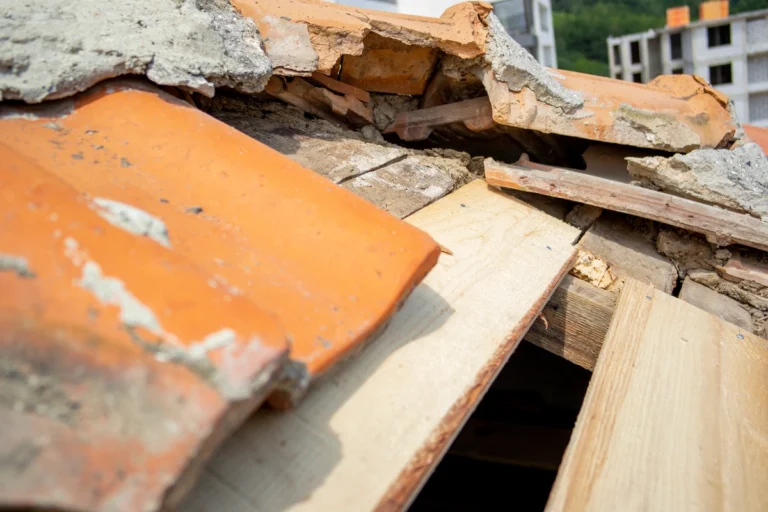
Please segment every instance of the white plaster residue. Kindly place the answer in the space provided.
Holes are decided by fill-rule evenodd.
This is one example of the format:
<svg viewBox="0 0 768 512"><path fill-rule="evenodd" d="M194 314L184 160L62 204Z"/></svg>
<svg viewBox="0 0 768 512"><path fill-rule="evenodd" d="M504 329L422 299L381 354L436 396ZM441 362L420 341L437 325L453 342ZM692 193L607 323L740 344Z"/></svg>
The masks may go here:
<svg viewBox="0 0 768 512"><path fill-rule="evenodd" d="M99 265L92 261L86 261L82 268L82 278L76 283L92 293L103 303L114 305L120 309L120 319L126 326L143 328L158 336L165 334L157 318L150 308L145 305L125 288L124 284L120 279L104 276Z"/></svg>
<svg viewBox="0 0 768 512"><path fill-rule="evenodd" d="M435 200L441 197L445 194L445 188L434 185L430 185L425 189L420 192L429 199Z"/></svg>
<svg viewBox="0 0 768 512"><path fill-rule="evenodd" d="M20 277L28 278L35 277L35 273L30 270L28 262L26 258L19 256L0 253L0 271L13 271Z"/></svg>
<svg viewBox="0 0 768 512"><path fill-rule="evenodd" d="M230 328L224 328L208 335L201 341L190 345L187 349L188 354L193 357L203 358L207 356L208 352L229 346L233 344L237 341L237 334Z"/></svg>
<svg viewBox="0 0 768 512"><path fill-rule="evenodd" d="M127 204L108 199L96 197L93 201L98 208L96 208L97 213L103 218L112 224L134 234L148 237L166 247L170 247L170 243L166 226L162 220L142 210Z"/></svg>

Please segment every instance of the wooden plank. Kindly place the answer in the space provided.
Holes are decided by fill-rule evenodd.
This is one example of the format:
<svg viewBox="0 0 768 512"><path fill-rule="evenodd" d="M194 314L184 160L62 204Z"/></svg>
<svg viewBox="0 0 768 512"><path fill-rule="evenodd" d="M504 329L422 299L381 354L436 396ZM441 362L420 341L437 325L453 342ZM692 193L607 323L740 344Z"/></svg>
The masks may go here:
<svg viewBox="0 0 768 512"><path fill-rule="evenodd" d="M768 511L768 380L768 342L746 332L680 300L631 279L625 285L559 473L548 502L546 511L707 511L711 510Z"/></svg>
<svg viewBox="0 0 768 512"><path fill-rule="evenodd" d="M331 90L342 94L351 96L365 103L370 103L371 99L370 94L364 90L334 79L320 72L313 72L311 78Z"/></svg>
<svg viewBox="0 0 768 512"><path fill-rule="evenodd" d="M679 298L730 323L741 327L749 332L754 332L752 318L749 312L741 306L736 300L720 293L694 281L690 277L686 277L680 291Z"/></svg>
<svg viewBox="0 0 768 512"><path fill-rule="evenodd" d="M412 295L384 333L338 372L317 385L293 412L260 411L241 428L213 459L182 508L187 511L210 510L204 507L239 500L249 505L238 510L352 510L357 511L402 509L413 498L572 263L577 230L489 187L479 179L411 216L408 221L430 233L436 240L453 251L453 255L442 255L439 263Z"/></svg>
<svg viewBox="0 0 768 512"><path fill-rule="evenodd" d="M653 220L703 234L713 243L724 245L739 243L768 252L768 224L748 215L739 214L664 193L579 173L575 171L522 161L515 165L500 164L490 159L485 160L485 176L488 183L497 186L532 192L572 200Z"/></svg>
<svg viewBox="0 0 768 512"><path fill-rule="evenodd" d="M569 275L562 281L543 310L541 316L532 326L526 336L526 340L588 370L593 369L609 327L615 306L615 295Z"/></svg>
<svg viewBox="0 0 768 512"><path fill-rule="evenodd" d="M716 268L724 278L732 281L739 282L745 280L754 282L764 287L768 287L768 266L752 259L743 258L739 255L733 255L724 266Z"/></svg>
<svg viewBox="0 0 768 512"><path fill-rule="evenodd" d="M402 140L409 141L422 140L427 138L435 127L461 121L472 131L481 131L495 126L492 115L492 106L487 96L459 102L407 112L401 112L392 124L383 133L396 133Z"/></svg>

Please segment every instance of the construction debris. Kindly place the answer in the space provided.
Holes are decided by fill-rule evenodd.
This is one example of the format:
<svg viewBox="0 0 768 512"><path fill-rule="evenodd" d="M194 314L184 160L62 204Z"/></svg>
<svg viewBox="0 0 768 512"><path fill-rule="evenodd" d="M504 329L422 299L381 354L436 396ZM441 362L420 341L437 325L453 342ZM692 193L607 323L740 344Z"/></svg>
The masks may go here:
<svg viewBox="0 0 768 512"><path fill-rule="evenodd" d="M190 489L211 453L263 402L281 409L297 405L311 384L318 388L298 412L260 414L246 430L265 437L259 471L244 471L232 454L242 454L242 435L216 463L218 489L235 490L245 509L287 508L301 498L315 508L404 508L529 327L528 340L592 371L604 342L639 345L608 325L669 326L661 303L727 332L766 335L768 310L768 170L766 130L740 125L728 98L697 76L662 76L645 85L544 68L507 34L488 3L461 3L435 19L372 11L315 0L133 0L116 4L37 0L9 7L0 23L0 101L0 119L0 210L0 289L0 372L0 421L0 460L10 452L11 465L0 465L0 507L138 510L173 509ZM393 328L339 379L330 373L382 333L394 315ZM318 446L324 460L295 469L273 465ZM409 429L391 429L391 416L406 407ZM625 310L631 301L641 302L647 317L636 319ZM360 486L350 478L373 473L382 477ZM63 466L72 461L84 461L75 474ZM725 321L683 304L675 296ZM273 500L262 508L261 491ZM203 504L207 492L192 494Z"/></svg>
<svg viewBox="0 0 768 512"><path fill-rule="evenodd" d="M584 174L574 170L563 169L532 163L526 158L513 165L501 165L490 159L486 160L486 180L492 185L559 197L638 216L705 234L712 243L723 246L738 243L768 251L768 224L748 215L739 214L668 194Z"/></svg>
<svg viewBox="0 0 768 512"><path fill-rule="evenodd" d="M709 288L694 281L689 276L684 281L680 291L679 298L730 323L741 327L750 333L754 331L753 322L749 312L740 303L733 299L724 295L720 294Z"/></svg>
<svg viewBox="0 0 768 512"><path fill-rule="evenodd" d="M768 158L756 143L748 143L730 151L711 149L700 149L687 154L678 154L668 158L661 157L627 158L629 171L633 178L640 180L642 184L679 196L722 207L734 211L746 213L768 222Z"/></svg>
<svg viewBox="0 0 768 512"><path fill-rule="evenodd" d="M262 48L259 33L253 21L239 15L226 0L128 0L117 3L106 3L95 0L34 0L25 2L5 2L0 23L2 67L11 71L0 74L0 100L17 99L33 103L70 96L106 79L127 74L142 74L159 85L176 86L213 97L215 87L229 87L249 93L262 91L273 69Z"/></svg>
<svg viewBox="0 0 768 512"><path fill-rule="evenodd" d="M214 100L210 108L212 115L261 142L400 218L406 217L470 181L472 176L468 169L469 156L458 152L417 151L386 143L379 134L380 143L369 142L372 137L326 121L306 118L300 110L279 103L260 101L226 94ZM369 125L368 132L377 131Z"/></svg>

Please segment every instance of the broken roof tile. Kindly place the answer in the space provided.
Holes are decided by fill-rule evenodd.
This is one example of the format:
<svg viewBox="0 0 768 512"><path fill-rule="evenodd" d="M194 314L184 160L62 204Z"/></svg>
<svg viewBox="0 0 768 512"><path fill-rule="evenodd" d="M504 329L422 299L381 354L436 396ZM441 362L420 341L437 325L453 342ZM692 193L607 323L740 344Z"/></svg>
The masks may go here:
<svg viewBox="0 0 768 512"><path fill-rule="evenodd" d="M491 70L487 70L481 74L490 93L489 98L479 98L407 112L401 112L386 132L397 132L404 140L419 140L425 138L437 127L453 122L462 121L473 131L491 130L495 125L526 129L545 134L554 134L638 147L676 152L689 152L695 149L724 147L733 140L737 127L726 105L705 86L689 76L679 75L658 80L646 85L558 70L551 72L561 83L570 89L582 91L585 99L583 106L569 113L540 100L532 90L524 88L519 92L512 91L503 83L493 78Z"/></svg>
<svg viewBox="0 0 768 512"><path fill-rule="evenodd" d="M728 99L699 77L683 75L659 77L649 84L636 84L618 80L544 68L506 33L488 4L466 3L455 5L438 18L415 17L335 5L317 0L235 0L236 8L257 22L266 15L306 26L312 47L320 56L318 70L327 74L333 73L341 81L372 92L430 96L427 106L436 107L435 98L473 99L484 89L492 106L480 126L487 128L495 123L513 128L672 152L687 152L700 148L726 147L738 137L738 123L732 118ZM404 112L399 132L412 125L409 119L419 114ZM439 90L443 87L454 89L449 94Z"/></svg>
<svg viewBox="0 0 768 512"><path fill-rule="evenodd" d="M402 301L438 260L439 247L430 237L195 108L136 79L106 82L76 98L33 108L3 107L0 137L15 150L83 192L133 206L165 222L171 247L214 277L210 285L243 294L263 309L276 314L293 342L290 355L295 364L294 379L287 380L285 392L291 396L302 393L307 384L377 332Z"/></svg>
<svg viewBox="0 0 768 512"><path fill-rule="evenodd" d="M0 494L4 506L80 510L155 510L179 500L207 455L274 389L288 350L286 335L276 319L227 289L210 287L211 276L156 240L116 225L99 210L102 206L0 142L0 292L0 423L0 446L4 456L17 457L21 465L0 465Z"/></svg>
<svg viewBox="0 0 768 512"><path fill-rule="evenodd" d="M232 0L232 4L245 16L251 17L263 31L266 16L276 17L288 22L306 25L312 45L319 56L318 71L328 74L342 55L361 55L364 51L364 40L367 34L374 34L415 48L422 47L436 48L463 58L475 58L485 51L485 32L479 15L490 11L490 4L465 2L451 7L439 18L432 18L399 14L332 4L321 0Z"/></svg>

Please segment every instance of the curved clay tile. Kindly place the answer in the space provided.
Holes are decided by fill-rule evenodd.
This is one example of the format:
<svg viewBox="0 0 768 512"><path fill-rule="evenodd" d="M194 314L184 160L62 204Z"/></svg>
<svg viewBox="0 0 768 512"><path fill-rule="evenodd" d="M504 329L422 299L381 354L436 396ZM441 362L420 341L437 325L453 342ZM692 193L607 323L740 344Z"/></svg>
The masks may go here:
<svg viewBox="0 0 768 512"><path fill-rule="evenodd" d="M102 218L99 206L53 175L0 142L0 388L0 448L3 460L12 464L0 464L0 494L4 506L80 510L153 510L174 503L192 482L203 459L273 390L287 355L285 335L277 320L248 301L212 284L210 275L153 239L127 231Z"/></svg>
<svg viewBox="0 0 768 512"><path fill-rule="evenodd" d="M141 82L124 80L104 83L74 100L17 112L6 108L0 123L0 138L30 159L92 197L131 205L165 222L170 246L214 277L212 285L243 295L265 310L276 313L292 341L290 357L296 363L285 387L291 393L301 392L311 378L323 372L379 330L413 288L436 263L440 248L430 237L256 141L183 102Z"/></svg>
<svg viewBox="0 0 768 512"><path fill-rule="evenodd" d="M265 38L284 37L287 30L296 30L289 25L303 24L307 26L309 38L319 59L317 70L328 74L342 55L361 55L364 50L364 38L371 33L413 48L430 47L463 58L471 59L484 53L487 33L480 17L491 10L491 6L483 2L464 2L450 8L439 18L416 16L338 5L320 0L233 0L232 4L245 16L254 20ZM407 51L402 51L400 57L407 57ZM421 59L422 55L414 56L414 60ZM289 22L278 25L279 20Z"/></svg>

